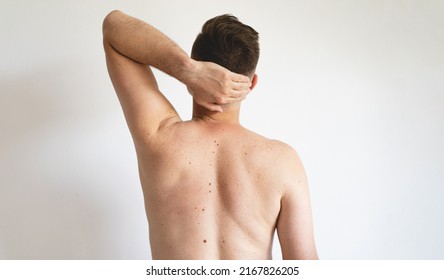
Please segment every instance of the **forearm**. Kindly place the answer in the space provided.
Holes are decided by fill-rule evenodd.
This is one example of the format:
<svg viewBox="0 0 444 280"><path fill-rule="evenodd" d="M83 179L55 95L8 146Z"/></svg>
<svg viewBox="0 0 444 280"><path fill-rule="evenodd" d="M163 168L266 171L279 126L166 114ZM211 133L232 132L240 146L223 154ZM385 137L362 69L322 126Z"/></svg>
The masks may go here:
<svg viewBox="0 0 444 280"><path fill-rule="evenodd" d="M211 62L196 61L192 59L176 44L164 34L149 24L118 11L113 11L106 16L103 23L103 35L105 50L112 50L138 63L145 65L152 66L168 74L185 84L195 100L198 104L212 111L223 111L221 105L230 103L239 102L249 93L251 84L248 77L239 74L233 73L221 66Z"/></svg>
<svg viewBox="0 0 444 280"><path fill-rule="evenodd" d="M119 11L113 11L106 16L103 23L103 33L104 43L109 45L119 53L141 64L152 66L170 75L183 82L186 82L186 73L191 71L195 66L192 59L176 44L164 34L149 24Z"/></svg>

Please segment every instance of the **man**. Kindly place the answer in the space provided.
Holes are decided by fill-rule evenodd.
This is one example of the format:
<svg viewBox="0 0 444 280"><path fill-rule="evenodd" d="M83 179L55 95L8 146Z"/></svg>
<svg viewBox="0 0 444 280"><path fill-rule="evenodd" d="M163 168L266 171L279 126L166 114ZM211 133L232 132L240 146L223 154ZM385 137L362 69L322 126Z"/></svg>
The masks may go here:
<svg viewBox="0 0 444 280"><path fill-rule="evenodd" d="M259 55L258 34L250 27L239 22L234 16L224 15L207 21L194 44L191 58L166 36L149 24L118 11L112 11L105 19L103 25L104 45L108 70L135 144L149 227L150 244L153 259L270 259L274 232L276 228L284 259L317 259L313 235L311 209L306 177L302 164L294 150L284 143L267 139L242 127L239 122L240 103L258 82L255 70ZM193 98L193 118L183 122L173 107L159 89L150 67L154 67L172 76L186 85Z"/></svg>

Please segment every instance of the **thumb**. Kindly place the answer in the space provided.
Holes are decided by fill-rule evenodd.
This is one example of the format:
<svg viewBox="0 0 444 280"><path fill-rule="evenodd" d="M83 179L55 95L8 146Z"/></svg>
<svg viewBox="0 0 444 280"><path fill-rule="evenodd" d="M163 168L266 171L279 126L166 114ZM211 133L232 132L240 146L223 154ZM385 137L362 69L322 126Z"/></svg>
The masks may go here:
<svg viewBox="0 0 444 280"><path fill-rule="evenodd" d="M209 110L214 112L218 112L222 113L223 111L223 110L222 106L216 104L210 103L206 103L202 105Z"/></svg>

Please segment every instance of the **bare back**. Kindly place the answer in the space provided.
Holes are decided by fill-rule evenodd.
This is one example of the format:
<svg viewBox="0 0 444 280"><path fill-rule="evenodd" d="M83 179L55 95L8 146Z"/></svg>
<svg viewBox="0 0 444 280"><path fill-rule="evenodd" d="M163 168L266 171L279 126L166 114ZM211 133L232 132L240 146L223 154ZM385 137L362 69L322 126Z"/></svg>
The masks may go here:
<svg viewBox="0 0 444 280"><path fill-rule="evenodd" d="M269 140L245 129L239 125L239 115L240 103L257 84L257 74L250 77L234 73L215 63L195 61L160 31L147 23L118 11L113 11L105 17L103 24L104 47L108 71L119 100L136 147L139 165L139 172L144 194L146 211L150 229L151 254L154 259L270 259L273 235L276 228L284 259L317 259L313 234L311 209L308 187L303 166L295 151L287 145L277 141ZM173 106L160 90L152 70L153 66L183 82L193 97L193 120L182 122Z"/></svg>
<svg viewBox="0 0 444 280"><path fill-rule="evenodd" d="M161 130L154 143L136 145L139 162L139 170L145 198L146 210L150 227L150 240L153 259L270 259L273 235L280 209L280 201L282 194L282 182L277 175L276 150L280 149L278 142L269 140L247 130L238 125L210 124L198 120L185 122L178 122Z"/></svg>

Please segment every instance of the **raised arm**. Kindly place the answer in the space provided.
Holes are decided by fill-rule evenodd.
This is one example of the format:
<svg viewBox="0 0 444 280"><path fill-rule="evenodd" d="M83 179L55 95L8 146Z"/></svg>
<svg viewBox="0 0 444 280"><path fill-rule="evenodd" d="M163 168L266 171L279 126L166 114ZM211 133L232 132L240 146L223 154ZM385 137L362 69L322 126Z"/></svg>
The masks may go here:
<svg viewBox="0 0 444 280"><path fill-rule="evenodd" d="M250 81L247 77L233 73L222 67L213 63L194 61L179 47L165 35L149 24L118 11L113 11L106 16L103 23L103 37L107 63L109 73L125 114L128 124L133 135L142 133L146 134L155 133L164 120L173 118L179 118L173 107L160 91L149 65L152 66L174 77L186 85L198 104L214 111L223 111L220 105L238 101L244 98L249 91Z"/></svg>
<svg viewBox="0 0 444 280"><path fill-rule="evenodd" d="M295 151L291 149L287 154L288 158L285 166L283 172L285 176L286 187L281 200L281 209L277 224L277 232L281 247L283 259L318 259L314 238L312 216L311 206L308 185L304 169L301 161Z"/></svg>

